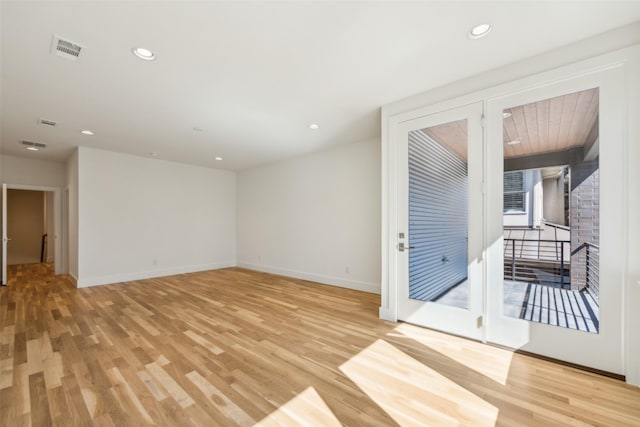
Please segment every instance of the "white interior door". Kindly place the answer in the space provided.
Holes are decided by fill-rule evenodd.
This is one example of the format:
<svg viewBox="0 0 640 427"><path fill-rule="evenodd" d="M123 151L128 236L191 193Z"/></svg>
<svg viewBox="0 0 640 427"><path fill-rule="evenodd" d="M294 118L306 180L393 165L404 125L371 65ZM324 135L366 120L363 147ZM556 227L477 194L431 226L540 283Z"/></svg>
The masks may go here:
<svg viewBox="0 0 640 427"><path fill-rule="evenodd" d="M474 104L406 121L398 126L397 162L398 180L397 196L398 218L396 241L398 319L444 331L482 340L483 284L483 216L483 199L482 190L483 170L482 103Z"/></svg>
<svg viewBox="0 0 640 427"><path fill-rule="evenodd" d="M2 184L2 204L1 208L2 212L2 227L2 234L1 238L2 242L2 285L6 285L7 281L7 244L8 240L7 235L7 189L6 184Z"/></svg>
<svg viewBox="0 0 640 427"><path fill-rule="evenodd" d="M625 125L623 74L620 67L607 70L488 101L487 198L488 325L486 337L488 341L612 373L624 374L623 323L624 257L620 256L627 244L624 226L625 222Z"/></svg>

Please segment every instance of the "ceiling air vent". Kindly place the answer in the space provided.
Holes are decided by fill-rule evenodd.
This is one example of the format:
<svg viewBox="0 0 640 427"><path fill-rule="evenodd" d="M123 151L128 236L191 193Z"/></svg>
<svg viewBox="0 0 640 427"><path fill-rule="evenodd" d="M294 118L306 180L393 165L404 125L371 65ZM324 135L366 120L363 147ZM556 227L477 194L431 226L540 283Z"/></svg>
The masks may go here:
<svg viewBox="0 0 640 427"><path fill-rule="evenodd" d="M28 147L34 147L40 149L46 148L46 144L23 140L19 142L21 143L21 144Z"/></svg>
<svg viewBox="0 0 640 427"><path fill-rule="evenodd" d="M54 34L52 42L51 53L55 53L56 55L69 60L77 61L83 47L80 45L68 40L66 40Z"/></svg>
<svg viewBox="0 0 640 427"><path fill-rule="evenodd" d="M38 121L39 124L45 126L51 127L55 127L57 124L57 122L51 120L40 118Z"/></svg>

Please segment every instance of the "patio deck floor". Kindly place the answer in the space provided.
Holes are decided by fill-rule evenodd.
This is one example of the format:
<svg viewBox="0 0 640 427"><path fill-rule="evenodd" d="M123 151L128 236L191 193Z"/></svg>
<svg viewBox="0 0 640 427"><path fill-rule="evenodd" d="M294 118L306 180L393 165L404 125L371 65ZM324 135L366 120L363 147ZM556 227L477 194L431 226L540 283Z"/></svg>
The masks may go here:
<svg viewBox="0 0 640 427"><path fill-rule="evenodd" d="M599 327L599 312L598 303L587 291L576 291L541 284L504 280L504 315L525 320L593 333L598 333ZM468 308L468 299L467 282L463 282L439 298L436 302L442 304L464 308Z"/></svg>
<svg viewBox="0 0 640 427"><path fill-rule="evenodd" d="M586 291L577 291L533 283L504 280L504 315L519 318L526 320L588 332L598 333L599 327L599 311L597 301Z"/></svg>

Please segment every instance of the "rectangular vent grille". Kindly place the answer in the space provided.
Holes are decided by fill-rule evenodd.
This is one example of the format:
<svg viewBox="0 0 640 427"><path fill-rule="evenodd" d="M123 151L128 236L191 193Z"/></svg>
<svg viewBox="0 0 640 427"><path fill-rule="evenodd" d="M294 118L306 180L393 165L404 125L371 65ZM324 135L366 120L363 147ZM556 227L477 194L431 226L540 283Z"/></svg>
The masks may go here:
<svg viewBox="0 0 640 427"><path fill-rule="evenodd" d="M51 53L55 53L57 56L74 61L77 61L80 54L83 48L83 46L68 40L63 39L57 35L53 35L52 46Z"/></svg>
<svg viewBox="0 0 640 427"><path fill-rule="evenodd" d="M46 148L46 144L28 141L23 140L19 142L23 145L39 148Z"/></svg>
<svg viewBox="0 0 640 427"><path fill-rule="evenodd" d="M39 119L39 124L42 125L46 126L55 127L57 124L57 122L50 120L44 119L40 118L42 119Z"/></svg>

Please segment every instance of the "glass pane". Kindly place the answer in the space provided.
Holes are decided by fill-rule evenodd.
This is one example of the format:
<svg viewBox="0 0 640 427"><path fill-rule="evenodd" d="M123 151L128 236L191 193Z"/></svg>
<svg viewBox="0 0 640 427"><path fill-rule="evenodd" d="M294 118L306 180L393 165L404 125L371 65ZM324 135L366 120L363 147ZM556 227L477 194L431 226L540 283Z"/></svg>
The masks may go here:
<svg viewBox="0 0 640 427"><path fill-rule="evenodd" d="M468 308L468 286L467 282L468 270L468 220L467 127L467 119L409 132L409 298L422 301L431 301L463 308Z"/></svg>
<svg viewBox="0 0 640 427"><path fill-rule="evenodd" d="M504 111L504 204L503 208L504 244L504 315L597 334L600 326L599 308L599 138L598 131L599 91L595 88L516 107Z"/></svg>

